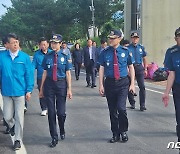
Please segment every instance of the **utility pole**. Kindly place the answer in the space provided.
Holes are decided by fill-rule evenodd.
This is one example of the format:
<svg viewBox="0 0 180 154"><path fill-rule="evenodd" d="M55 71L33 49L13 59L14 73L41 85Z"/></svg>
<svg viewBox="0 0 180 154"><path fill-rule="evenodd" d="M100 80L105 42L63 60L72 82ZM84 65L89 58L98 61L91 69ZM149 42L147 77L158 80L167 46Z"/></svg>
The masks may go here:
<svg viewBox="0 0 180 154"><path fill-rule="evenodd" d="M95 13L94 1L92 0L91 3L90 10L92 13L92 22L93 32L93 36L95 36L95 18L94 11Z"/></svg>

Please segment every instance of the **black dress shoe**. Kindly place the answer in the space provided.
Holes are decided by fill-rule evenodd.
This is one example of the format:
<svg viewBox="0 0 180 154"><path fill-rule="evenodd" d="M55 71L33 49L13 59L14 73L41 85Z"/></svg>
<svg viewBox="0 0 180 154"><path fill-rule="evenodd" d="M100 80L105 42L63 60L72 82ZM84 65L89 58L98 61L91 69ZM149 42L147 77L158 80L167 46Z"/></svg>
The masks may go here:
<svg viewBox="0 0 180 154"><path fill-rule="evenodd" d="M15 134L15 129L14 131L15 127L14 125L10 130L11 137L12 136L16 135Z"/></svg>
<svg viewBox="0 0 180 154"><path fill-rule="evenodd" d="M56 147L57 143L58 145L58 140L54 139L53 139L50 144L51 149L52 148Z"/></svg>
<svg viewBox="0 0 180 154"><path fill-rule="evenodd" d="M128 136L126 132L122 132L121 134L122 142L127 142L128 140Z"/></svg>
<svg viewBox="0 0 180 154"><path fill-rule="evenodd" d="M61 140L64 140L65 138L65 134L61 134L60 136Z"/></svg>
<svg viewBox="0 0 180 154"><path fill-rule="evenodd" d="M147 110L145 106L141 106L140 108L140 112L141 111Z"/></svg>
<svg viewBox="0 0 180 154"><path fill-rule="evenodd" d="M91 87L91 84L87 84L86 88L87 87Z"/></svg>
<svg viewBox="0 0 180 154"><path fill-rule="evenodd" d="M113 136L109 141L109 143L114 143L119 141L120 139L120 137L118 136Z"/></svg>
<svg viewBox="0 0 180 154"><path fill-rule="evenodd" d="M96 85L92 85L91 88L98 87Z"/></svg>
<svg viewBox="0 0 180 154"><path fill-rule="evenodd" d="M79 77L76 77L76 80L79 80Z"/></svg>
<svg viewBox="0 0 180 154"><path fill-rule="evenodd" d="M131 105L130 109L135 109L135 104L134 104L132 105Z"/></svg>
<svg viewBox="0 0 180 154"><path fill-rule="evenodd" d="M7 127L4 133L5 134L10 134L10 130L9 127Z"/></svg>
<svg viewBox="0 0 180 154"><path fill-rule="evenodd" d="M13 149L15 150L13 151L19 150L21 147L20 141L18 140L17 139L14 143Z"/></svg>

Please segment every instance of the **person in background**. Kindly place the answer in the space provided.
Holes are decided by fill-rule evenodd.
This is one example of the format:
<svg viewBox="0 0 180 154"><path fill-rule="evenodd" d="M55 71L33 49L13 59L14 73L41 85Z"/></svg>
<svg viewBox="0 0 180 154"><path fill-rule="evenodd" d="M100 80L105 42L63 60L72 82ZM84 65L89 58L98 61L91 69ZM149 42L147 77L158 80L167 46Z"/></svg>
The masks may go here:
<svg viewBox="0 0 180 154"><path fill-rule="evenodd" d="M8 50L8 40L7 36L6 36L2 38L2 43L6 50L2 51L1 50L0 54L3 52L9 51ZM10 129L8 125L4 119L3 117L3 124L6 128L5 132L3 133L8 134L10 133ZM3 110L3 105L2 108ZM1 84L0 86L1 88ZM2 96L1 95L1 97L2 97ZM3 102L2 101L2 103L3 103Z"/></svg>
<svg viewBox="0 0 180 154"><path fill-rule="evenodd" d="M83 57L83 53L81 49L80 48L80 44L78 43L75 44L75 49L72 54L74 64L75 68L75 74L76 80L79 80L80 71L82 64Z"/></svg>
<svg viewBox="0 0 180 154"><path fill-rule="evenodd" d="M130 41L125 39L126 40L122 40L121 43L121 45L125 47L128 47L130 43Z"/></svg>
<svg viewBox="0 0 180 154"><path fill-rule="evenodd" d="M131 35L131 39L132 43L128 46L128 48L132 54L135 61L134 66L135 72L135 76L138 84L139 90L140 107L140 111L145 111L146 109L145 103L146 93L144 81L144 76L147 76L147 57L146 59L147 53L143 45L139 44L139 34L137 32L133 32ZM130 109L135 109L135 101L134 97L135 95L134 93L130 91L128 94L128 98L131 105Z"/></svg>
<svg viewBox="0 0 180 154"><path fill-rule="evenodd" d="M66 42L62 42L62 48L63 50L62 51L64 54L68 56L68 61L70 65L70 69L72 69L72 58L71 54L70 49L67 48L67 43Z"/></svg>
<svg viewBox="0 0 180 154"><path fill-rule="evenodd" d="M101 53L108 47L107 44L107 39L103 38L101 40L101 45L97 50L97 60L98 58L97 63L97 70L99 73L100 63L99 62ZM105 90L104 93L102 96L103 97L105 97ZM104 85L104 82L103 83Z"/></svg>
<svg viewBox="0 0 180 154"><path fill-rule="evenodd" d="M81 65L85 66L86 72L86 78L87 86L85 87L89 87L93 88L96 87L96 80L95 73L97 61L97 56L96 47L92 46L92 42L93 43L91 39L88 39L87 41L87 45L83 50L83 64ZM90 82L90 78L91 76L91 80Z"/></svg>
<svg viewBox="0 0 180 154"><path fill-rule="evenodd" d="M52 51L49 48L48 50L49 44L49 43L47 39L43 37L39 39L39 50L37 50L33 57L32 65L33 65L34 70L37 69L37 82L39 92L40 90L42 79L43 70L42 63L43 60L45 55L50 52ZM47 101L46 97L44 97L39 99L40 105L42 111L41 112L41 116L46 116L47 112Z"/></svg>

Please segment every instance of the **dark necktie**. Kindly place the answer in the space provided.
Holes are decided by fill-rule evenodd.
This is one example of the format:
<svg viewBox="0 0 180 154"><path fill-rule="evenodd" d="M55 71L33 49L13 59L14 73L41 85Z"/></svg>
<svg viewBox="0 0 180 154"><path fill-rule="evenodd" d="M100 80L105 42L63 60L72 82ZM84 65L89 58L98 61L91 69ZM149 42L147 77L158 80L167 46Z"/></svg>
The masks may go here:
<svg viewBox="0 0 180 154"><path fill-rule="evenodd" d="M53 71L53 80L56 81L57 81L57 53L55 53L54 56Z"/></svg>
<svg viewBox="0 0 180 154"><path fill-rule="evenodd" d="M120 77L119 67L118 60L116 50L115 48L114 53L114 77L117 81Z"/></svg>

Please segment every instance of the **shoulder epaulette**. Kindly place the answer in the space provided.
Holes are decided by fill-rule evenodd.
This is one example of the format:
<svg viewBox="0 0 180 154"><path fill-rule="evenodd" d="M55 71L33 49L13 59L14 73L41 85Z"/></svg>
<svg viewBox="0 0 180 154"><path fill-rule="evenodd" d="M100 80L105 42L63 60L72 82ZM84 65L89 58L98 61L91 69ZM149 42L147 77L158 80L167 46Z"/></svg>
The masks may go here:
<svg viewBox="0 0 180 154"><path fill-rule="evenodd" d="M103 50L106 51L110 49L112 47L110 46L109 46L105 49Z"/></svg>
<svg viewBox="0 0 180 154"><path fill-rule="evenodd" d="M128 47L122 46L123 49L128 50Z"/></svg>
<svg viewBox="0 0 180 154"><path fill-rule="evenodd" d="M175 45L171 47L166 50L170 52L170 53L174 53L174 52L178 51L178 47L177 49L176 45Z"/></svg>
<svg viewBox="0 0 180 154"><path fill-rule="evenodd" d="M45 55L50 55L54 52L49 52Z"/></svg>
<svg viewBox="0 0 180 154"><path fill-rule="evenodd" d="M68 56L68 54L62 51L61 53L66 56Z"/></svg>
<svg viewBox="0 0 180 154"><path fill-rule="evenodd" d="M178 48L174 48L169 50L171 51L169 52L173 53L178 51Z"/></svg>

